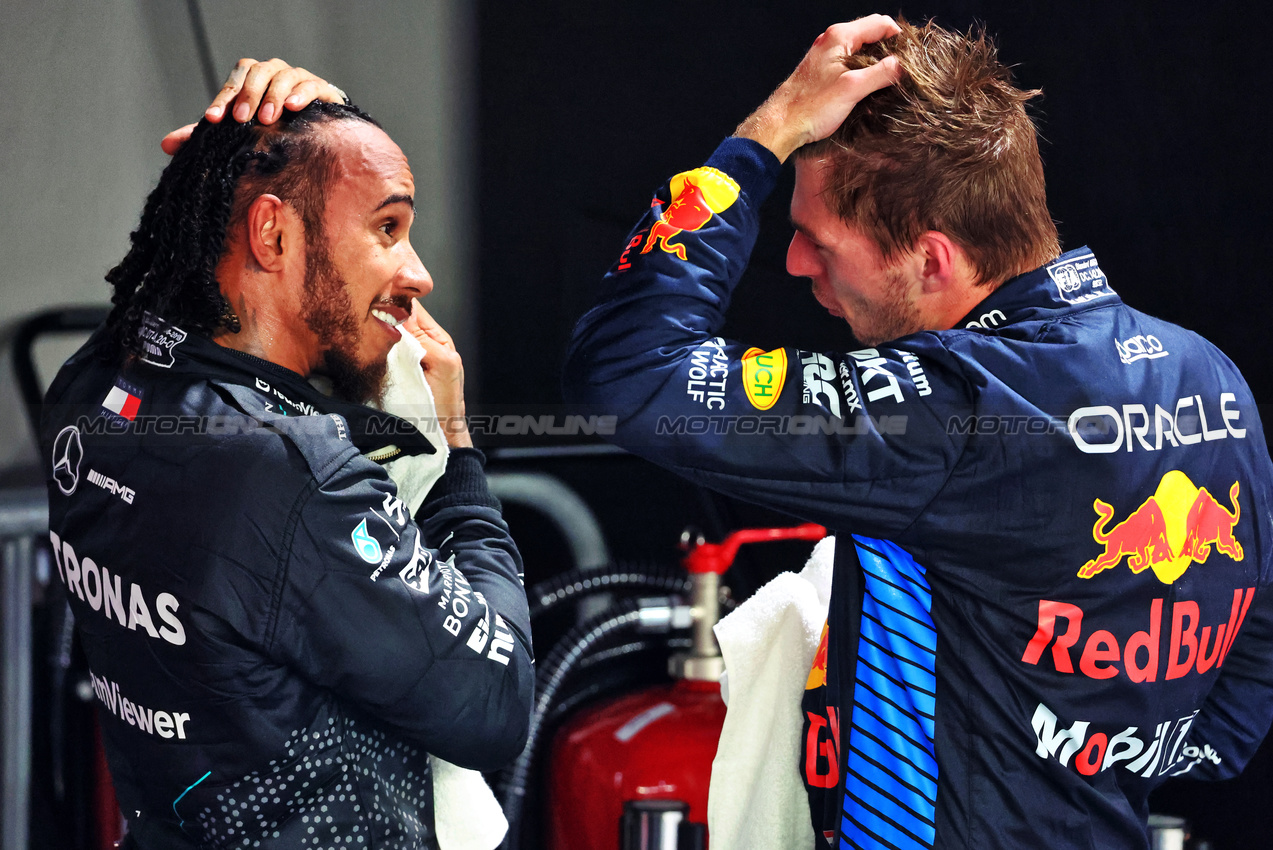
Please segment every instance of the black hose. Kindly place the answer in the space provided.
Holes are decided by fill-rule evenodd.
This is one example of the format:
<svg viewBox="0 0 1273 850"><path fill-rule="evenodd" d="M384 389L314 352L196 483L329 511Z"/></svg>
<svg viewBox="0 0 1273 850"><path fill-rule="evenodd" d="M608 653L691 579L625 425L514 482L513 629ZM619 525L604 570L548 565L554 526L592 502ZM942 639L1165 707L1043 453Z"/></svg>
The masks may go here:
<svg viewBox="0 0 1273 850"><path fill-rule="evenodd" d="M613 608L571 629L556 646L536 675L536 702L532 713L526 746L513 765L501 791L501 803L509 824L508 832L502 847L506 850L519 850L521 835L521 816L532 765L546 716L562 687L574 669L593 647L616 633L635 628L641 618L636 600L624 600Z"/></svg>
<svg viewBox="0 0 1273 850"><path fill-rule="evenodd" d="M527 593L530 606L530 614L533 619L565 602L587 594L629 589L639 589L665 593L685 594L689 592L689 578L680 567L647 567L642 565L617 564L593 569L573 569L532 586Z"/></svg>
<svg viewBox="0 0 1273 850"><path fill-rule="evenodd" d="M579 668L581 672L603 663L628 655L654 649L671 650L687 650L692 648L693 643L692 639L685 637L673 637L662 635L655 635L593 653L581 662Z"/></svg>
<svg viewBox="0 0 1273 850"><path fill-rule="evenodd" d="M614 667L606 662L656 651L665 654L670 650L689 650L692 646L692 639L663 636L652 636L593 653L580 662L578 669L581 675L601 665L605 665L604 673L613 673ZM550 710L544 725L551 728L583 705L619 691L624 691L631 687L632 676L630 672L626 678L612 676L599 682L595 674L583 685L565 695Z"/></svg>

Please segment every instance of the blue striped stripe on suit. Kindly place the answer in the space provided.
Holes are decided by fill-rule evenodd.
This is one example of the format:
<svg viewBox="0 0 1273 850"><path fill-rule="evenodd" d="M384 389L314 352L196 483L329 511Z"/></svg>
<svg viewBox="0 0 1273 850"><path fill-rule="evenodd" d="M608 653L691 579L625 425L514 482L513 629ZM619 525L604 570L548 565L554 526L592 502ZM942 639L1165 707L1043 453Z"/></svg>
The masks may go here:
<svg viewBox="0 0 1273 850"><path fill-rule="evenodd" d="M934 751L935 681L935 633L931 616L931 596L924 569L894 543L853 535L865 580L851 724L848 735L844 798L839 847L843 850L886 848L916 850L933 847L938 768Z"/></svg>

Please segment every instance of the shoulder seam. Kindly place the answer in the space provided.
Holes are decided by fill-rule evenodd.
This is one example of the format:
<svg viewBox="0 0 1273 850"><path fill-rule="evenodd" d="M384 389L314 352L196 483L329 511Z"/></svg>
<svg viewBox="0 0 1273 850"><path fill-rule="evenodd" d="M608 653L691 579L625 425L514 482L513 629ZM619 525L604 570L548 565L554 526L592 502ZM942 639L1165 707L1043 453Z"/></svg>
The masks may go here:
<svg viewBox="0 0 1273 850"><path fill-rule="evenodd" d="M958 455L952 461L941 484L932 495L915 513L911 521L902 529L898 532L898 536L906 534L924 514L927 509L943 492L968 449L971 439L971 435L965 438ZM975 384L969 377L960 359L953 354L939 333L929 332L947 355L948 359L955 365L970 391L970 398L973 402L973 415L976 416L977 402L973 391Z"/></svg>
<svg viewBox="0 0 1273 850"><path fill-rule="evenodd" d="M284 588L287 582L292 554L292 543L296 529L305 506L319 486L319 480L311 475L310 480L298 495L291 508L284 526L275 573L265 633L265 646L272 654Z"/></svg>

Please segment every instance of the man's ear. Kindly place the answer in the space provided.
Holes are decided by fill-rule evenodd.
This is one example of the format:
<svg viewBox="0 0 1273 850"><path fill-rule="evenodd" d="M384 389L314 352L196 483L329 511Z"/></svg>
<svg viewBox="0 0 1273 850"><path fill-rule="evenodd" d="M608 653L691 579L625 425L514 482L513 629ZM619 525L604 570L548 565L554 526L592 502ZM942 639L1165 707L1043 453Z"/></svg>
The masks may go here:
<svg viewBox="0 0 1273 850"><path fill-rule="evenodd" d="M264 194L257 197L250 205L246 217L247 239L249 254L264 271L278 272L283 270L287 253L294 250L303 240L300 223L292 208L273 194Z"/></svg>
<svg viewBox="0 0 1273 850"><path fill-rule="evenodd" d="M930 230L920 235L915 244L914 256L919 267L918 271L923 293L932 294L948 289L958 278L961 269L965 264L962 250L944 233Z"/></svg>

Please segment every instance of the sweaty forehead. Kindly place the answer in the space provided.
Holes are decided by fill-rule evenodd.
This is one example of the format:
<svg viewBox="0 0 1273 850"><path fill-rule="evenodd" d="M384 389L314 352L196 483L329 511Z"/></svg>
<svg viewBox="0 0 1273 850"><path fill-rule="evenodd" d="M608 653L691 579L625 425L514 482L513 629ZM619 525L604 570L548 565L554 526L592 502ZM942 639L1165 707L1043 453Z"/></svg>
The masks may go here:
<svg viewBox="0 0 1273 850"><path fill-rule="evenodd" d="M406 156L387 134L379 128L361 121L339 121L328 125L327 130L331 135L328 141L329 149L334 156L335 178L332 189L341 189L374 198L374 204L379 204L384 197L395 194L414 196L414 181Z"/></svg>

